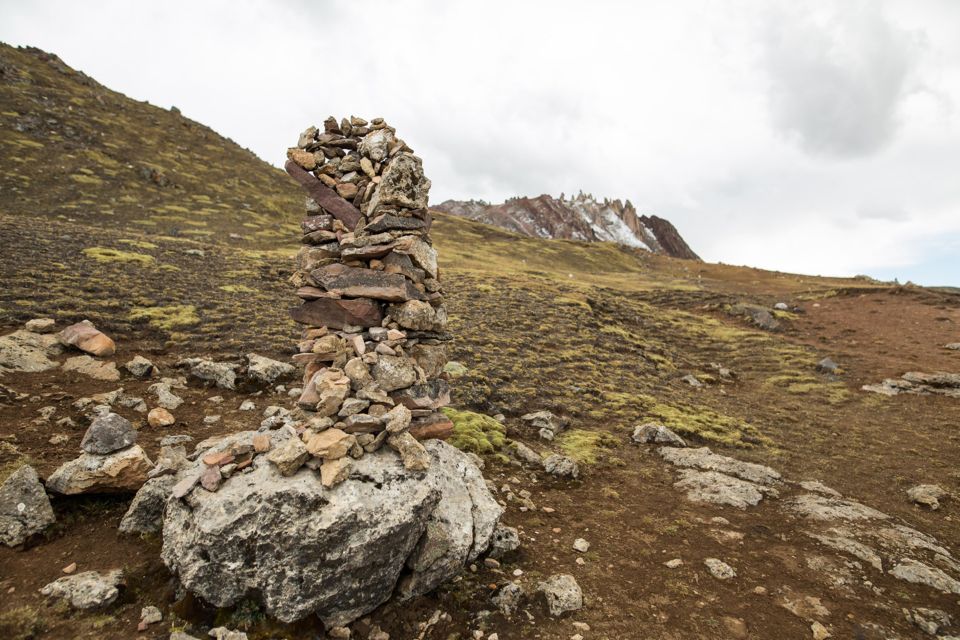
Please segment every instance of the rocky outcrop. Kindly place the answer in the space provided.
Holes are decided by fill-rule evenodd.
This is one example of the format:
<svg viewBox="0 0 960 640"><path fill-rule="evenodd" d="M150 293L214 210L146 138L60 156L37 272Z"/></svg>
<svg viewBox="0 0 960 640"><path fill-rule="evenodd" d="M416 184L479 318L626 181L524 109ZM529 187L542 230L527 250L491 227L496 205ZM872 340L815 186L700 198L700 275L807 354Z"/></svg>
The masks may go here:
<svg viewBox="0 0 960 640"><path fill-rule="evenodd" d="M163 560L185 588L215 606L228 607L247 597L259 599L268 613L287 623L315 613L329 626L343 625L373 610L396 593L403 598L423 593L454 576L488 547L501 512L484 483L481 474L466 455L438 440L425 443L431 462L426 472L408 470L397 456L385 448L352 461L346 479L332 488L324 487L319 474L305 467L287 477L264 455L256 456L244 472L235 475L213 492L198 488L188 489L180 500L175 489L167 501L163 527ZM217 452L253 438L254 432L245 432L222 441L200 459L213 459ZM297 436L288 428L268 433L274 450ZM189 479L203 472L205 464L199 460L177 476Z"/></svg>
<svg viewBox="0 0 960 640"><path fill-rule="evenodd" d="M119 595L119 587L123 582L123 572L119 568L103 574L93 571L89 571L63 577L41 588L41 594L50 597L61 599L74 608L84 610L101 608L113 603Z"/></svg>
<svg viewBox="0 0 960 640"><path fill-rule="evenodd" d="M631 202L605 199L598 201L592 195L580 193L572 198L546 196L512 198L501 204L495 205L480 201L461 201L449 200L434 206L436 210L504 228L517 233L534 237L595 242L612 242L674 257L695 260L700 260L670 222L657 216L640 216Z"/></svg>
<svg viewBox="0 0 960 640"><path fill-rule="evenodd" d="M26 330L19 330L4 336L0 337L0 376L8 372L36 372L49 370L57 367L58 363L51 359L63 350L55 335L37 333Z"/></svg>
<svg viewBox="0 0 960 640"><path fill-rule="evenodd" d="M960 398L960 374L954 373L939 372L935 373L907 372L901 378L893 379L885 379L881 383L864 385L861 390L892 396L902 394L927 395L941 395L953 398Z"/></svg>

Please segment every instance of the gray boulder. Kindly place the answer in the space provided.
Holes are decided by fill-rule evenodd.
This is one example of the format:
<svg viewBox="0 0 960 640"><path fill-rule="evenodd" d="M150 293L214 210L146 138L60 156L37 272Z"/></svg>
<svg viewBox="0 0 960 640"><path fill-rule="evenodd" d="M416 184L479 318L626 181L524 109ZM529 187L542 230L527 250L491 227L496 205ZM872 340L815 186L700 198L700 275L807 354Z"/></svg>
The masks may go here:
<svg viewBox="0 0 960 640"><path fill-rule="evenodd" d="M636 426L631 437L632 441L636 443L646 443L663 444L669 446L682 447L686 447L685 441L670 429L662 425L655 423L648 423Z"/></svg>
<svg viewBox="0 0 960 640"><path fill-rule="evenodd" d="M574 577L568 574L556 574L537 584L537 591L544 596L550 615L556 617L566 612L580 610L583 605L582 592Z"/></svg>
<svg viewBox="0 0 960 640"><path fill-rule="evenodd" d="M946 491L938 485L926 484L922 484L909 488L906 493L909 499L915 503L929 508L937 511L940 507L940 500L948 495Z"/></svg>
<svg viewBox="0 0 960 640"><path fill-rule="evenodd" d="M332 488L324 488L317 473L305 467L287 478L263 455L255 457L249 472L234 475L214 493L189 487L178 500L176 492L165 502L162 558L183 587L216 607L229 607L246 598L259 599L267 613L287 623L316 613L329 628L349 623L389 600L405 567L409 571L398 591L403 598L422 593L451 578L487 548L501 511L488 491L479 472L466 455L439 440L424 443L432 461L427 472L407 471L396 453L386 448L354 460L347 479ZM250 442L255 432L243 432L217 442L212 451L224 450L238 442ZM289 427L268 433L274 449L293 436ZM203 466L199 461L180 474L188 478Z"/></svg>
<svg viewBox="0 0 960 640"><path fill-rule="evenodd" d="M83 610L101 608L113 603L117 598L119 594L118 586L123 582L123 570L116 569L103 574L93 571L84 572L60 578L53 582L48 584L41 589L41 594L50 597L60 598L74 608Z"/></svg>
<svg viewBox="0 0 960 640"><path fill-rule="evenodd" d="M186 358L178 362L176 366L186 368L190 376L213 384L218 387L226 389L235 389L236 371L240 365L226 362L216 362L202 358Z"/></svg>
<svg viewBox="0 0 960 640"><path fill-rule="evenodd" d="M42 532L46 527L55 522L55 517L48 497L34 469L27 465L23 465L9 476L0 486L0 542L11 547L21 545L31 536Z"/></svg>
<svg viewBox="0 0 960 640"><path fill-rule="evenodd" d="M576 479L579 475L579 468L576 461L568 457L557 454L552 454L543 460L543 464L544 470L549 474L561 478Z"/></svg>
<svg viewBox="0 0 960 640"><path fill-rule="evenodd" d="M81 448L87 453L104 455L118 451L134 444L137 439L137 433L127 419L115 413L109 413L96 417L86 432L81 442Z"/></svg>
<svg viewBox="0 0 960 640"><path fill-rule="evenodd" d="M253 353L249 353L246 357L248 362L247 373L248 377L258 382L266 384L270 384L283 377L290 376L296 371L295 367L291 364L278 361Z"/></svg>

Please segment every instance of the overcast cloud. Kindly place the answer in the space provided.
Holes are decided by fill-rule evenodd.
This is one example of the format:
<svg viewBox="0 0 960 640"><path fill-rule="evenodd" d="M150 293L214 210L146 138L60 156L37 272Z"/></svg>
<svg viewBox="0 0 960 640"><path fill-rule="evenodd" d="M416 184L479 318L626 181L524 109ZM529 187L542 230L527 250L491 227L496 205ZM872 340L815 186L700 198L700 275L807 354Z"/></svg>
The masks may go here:
<svg viewBox="0 0 960 640"><path fill-rule="evenodd" d="M708 260L824 275L864 274L960 287L960 2L916 0L809 2L759 0L632 2L411 1L292 2L0 2L0 41L48 49L113 89L164 107L172 105L278 165L300 130L331 115L384 116L422 157L433 184L432 201L474 197L498 202L510 196L583 191L631 200L640 210L673 220L694 249Z"/></svg>

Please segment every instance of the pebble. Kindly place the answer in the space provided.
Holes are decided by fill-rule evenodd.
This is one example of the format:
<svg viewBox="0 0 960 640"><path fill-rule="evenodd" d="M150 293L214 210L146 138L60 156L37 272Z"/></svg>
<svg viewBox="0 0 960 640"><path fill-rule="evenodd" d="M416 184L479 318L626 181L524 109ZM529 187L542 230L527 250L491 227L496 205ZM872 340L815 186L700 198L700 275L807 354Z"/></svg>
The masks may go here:
<svg viewBox="0 0 960 640"><path fill-rule="evenodd" d="M717 579L726 580L736 577L736 572L731 566L720 560L715 558L707 558L703 561L711 574Z"/></svg>
<svg viewBox="0 0 960 640"><path fill-rule="evenodd" d="M62 572L65 574L71 574L75 572L77 568L77 563L73 562L62 568Z"/></svg>
<svg viewBox="0 0 960 640"><path fill-rule="evenodd" d="M583 553L587 552L590 547L590 543L582 538L577 538L573 544L573 548L577 551Z"/></svg>
<svg viewBox="0 0 960 640"><path fill-rule="evenodd" d="M211 425L217 423L221 419L221 415L210 415L204 417L203 422L204 424Z"/></svg>
<svg viewBox="0 0 960 640"><path fill-rule="evenodd" d="M672 559L663 563L667 567L672 569L680 567L684 564L683 560L679 558L675 558L677 559Z"/></svg>
<svg viewBox="0 0 960 640"><path fill-rule="evenodd" d="M339 640L347 640L351 637L351 632L349 628L342 626L334 627L327 632L327 635L331 638Z"/></svg>
<svg viewBox="0 0 960 640"><path fill-rule="evenodd" d="M484 558L484 565L488 568L494 569L500 567L501 563L497 560L493 558Z"/></svg>

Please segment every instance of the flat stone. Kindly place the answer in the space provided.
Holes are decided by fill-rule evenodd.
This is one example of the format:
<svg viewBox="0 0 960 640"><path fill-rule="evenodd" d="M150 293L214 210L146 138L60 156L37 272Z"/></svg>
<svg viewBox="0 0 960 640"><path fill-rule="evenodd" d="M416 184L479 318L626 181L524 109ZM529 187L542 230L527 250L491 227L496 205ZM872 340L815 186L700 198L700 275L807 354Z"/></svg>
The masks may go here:
<svg viewBox="0 0 960 640"><path fill-rule="evenodd" d="M411 209L422 209L427 207L429 190L432 183L424 176L421 159L409 153L399 153L389 160L381 175L381 181L376 189L368 207L367 212L376 212L380 206L396 206Z"/></svg>
<svg viewBox="0 0 960 640"><path fill-rule="evenodd" d="M380 326L383 318L380 305L374 300L365 298L347 300L337 299L319 299L306 302L299 307L290 310L291 317L298 323L315 326L324 326L334 329L342 329L347 326L372 327Z"/></svg>
<svg viewBox="0 0 960 640"><path fill-rule="evenodd" d="M148 391L156 395L158 405L171 411L176 410L179 406L183 404L183 399L171 391L175 388L185 388L185 379L179 378L163 378L161 381L153 384L148 387Z"/></svg>
<svg viewBox="0 0 960 640"><path fill-rule="evenodd" d="M0 487L0 542L11 547L21 545L31 537L43 531L56 520L50 502L35 470L30 465L22 465L5 479Z"/></svg>
<svg viewBox="0 0 960 640"><path fill-rule="evenodd" d="M56 336L36 333L24 330L19 330L4 336L0 337L0 374L7 372L37 372L49 370L58 367L58 363L50 359L61 352L62 348Z"/></svg>
<svg viewBox="0 0 960 640"><path fill-rule="evenodd" d="M47 480L46 485L49 490L66 495L97 493L134 492L141 487L153 465L141 447L137 445L133 445L117 452L105 455L83 453L79 458L65 463L52 473Z"/></svg>
<svg viewBox="0 0 960 640"><path fill-rule="evenodd" d="M186 358L177 362L177 366L186 368L189 375L200 380L211 383L218 387L231 390L235 389L236 383L236 372L240 367L236 364L228 362L217 362L203 358Z"/></svg>
<svg viewBox="0 0 960 640"><path fill-rule="evenodd" d="M398 253L409 255L416 266L424 270L428 277L433 278L438 278L438 255L436 250L429 244L418 236L404 236L395 243L394 251Z"/></svg>
<svg viewBox="0 0 960 640"><path fill-rule="evenodd" d="M755 506L763 499L764 495L778 495L775 489L713 471L700 471L693 469L681 469L679 472L680 480L673 485L678 489L687 491L687 498L693 502L732 506L743 509L749 506Z"/></svg>
<svg viewBox="0 0 960 640"><path fill-rule="evenodd" d="M44 586L40 591L42 595L62 599L75 609L84 610L100 608L110 605L119 597L118 587L123 583L123 572L119 568L103 574L93 571L84 572L60 578L55 581Z"/></svg>
<svg viewBox="0 0 960 640"><path fill-rule="evenodd" d="M120 378L120 374L116 367L115 363L99 361L88 355L82 355L69 358L62 365L63 370L68 371L75 371L79 373L98 380L109 381L118 381Z"/></svg>
<svg viewBox="0 0 960 640"><path fill-rule="evenodd" d="M912 487L907 490L907 496L913 502L929 508L932 510L938 510L940 506L940 500L949 494L943 488L938 485L926 484L922 484Z"/></svg>
<svg viewBox="0 0 960 640"><path fill-rule="evenodd" d="M427 228L427 222L419 217L411 216L399 216L391 214L385 214L377 217L372 220L364 227L364 231L371 234L380 233L387 231L399 230L406 231L419 231Z"/></svg>
<svg viewBox="0 0 960 640"><path fill-rule="evenodd" d="M137 432L126 418L114 413L107 414L96 417L86 432L81 442L81 447L85 452L93 454L109 454L132 445L137 441Z"/></svg>
<svg viewBox="0 0 960 640"><path fill-rule="evenodd" d="M409 280L401 275L361 268L351 267L341 264L332 264L312 271L311 276L316 282L329 292L344 296L399 302L409 300L418 300L423 298L423 294L417 290Z"/></svg>
<svg viewBox="0 0 960 640"><path fill-rule="evenodd" d="M333 460L326 460L321 464L320 469L321 482L325 488L331 488L345 481L349 476L350 470L352 466L352 460L347 457L343 457Z"/></svg>
<svg viewBox="0 0 960 640"><path fill-rule="evenodd" d="M299 437L291 437L284 441L284 443L278 447L271 450L266 459L275 465L282 476L291 476L297 472L310 457L310 452L305 444L301 441Z"/></svg>
<svg viewBox="0 0 960 640"><path fill-rule="evenodd" d="M776 471L766 466L744 462L725 456L715 454L707 447L688 449L669 447L662 447L657 451L666 461L676 466L685 467L692 467L707 471L715 471L761 485L773 486L781 480L781 475Z"/></svg>
<svg viewBox="0 0 960 640"><path fill-rule="evenodd" d="M24 327L27 331L40 334L45 334L52 333L55 329L56 321L51 318L40 318L38 319L31 319L25 323Z"/></svg>
<svg viewBox="0 0 960 640"><path fill-rule="evenodd" d="M149 411L147 418L148 424L152 427L156 428L170 426L175 424L176 420L172 413L168 410L162 407L157 407Z"/></svg>
<svg viewBox="0 0 960 640"><path fill-rule="evenodd" d="M360 211L350 203L345 200L332 189L326 186L318 179L298 165L294 160L288 160L284 166L287 173L301 184L310 196L314 200L326 211L342 222L347 229L352 231L356 226L361 216Z"/></svg>
<svg viewBox="0 0 960 640"><path fill-rule="evenodd" d="M430 462L430 457L423 445L419 442L407 431L388 435L387 440L388 445L398 452L406 469L412 471L424 471L429 468Z"/></svg>
<svg viewBox="0 0 960 640"><path fill-rule="evenodd" d="M904 558L889 571L890 575L907 582L926 585L942 592L960 595L960 582L939 569L925 564L911 558Z"/></svg>
<svg viewBox="0 0 960 640"><path fill-rule="evenodd" d="M158 371L157 367L149 360L141 355L138 355L123 365L126 370L132 375L138 378L147 378L155 375Z"/></svg>
<svg viewBox="0 0 960 640"><path fill-rule="evenodd" d="M342 429L332 428L321 432L311 437L307 443L306 448L309 454L319 458L329 459L337 459L346 456L356 442L356 437L341 430Z"/></svg>

